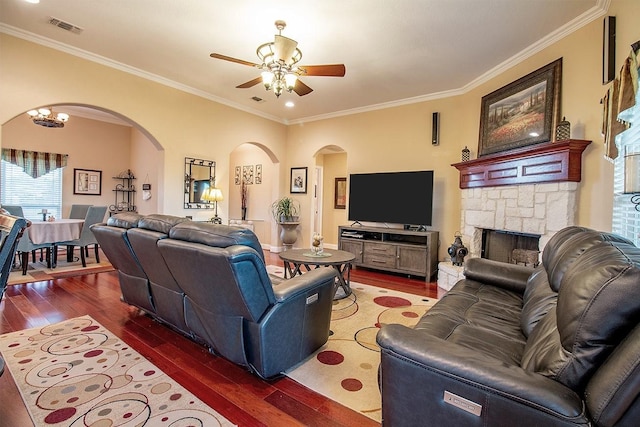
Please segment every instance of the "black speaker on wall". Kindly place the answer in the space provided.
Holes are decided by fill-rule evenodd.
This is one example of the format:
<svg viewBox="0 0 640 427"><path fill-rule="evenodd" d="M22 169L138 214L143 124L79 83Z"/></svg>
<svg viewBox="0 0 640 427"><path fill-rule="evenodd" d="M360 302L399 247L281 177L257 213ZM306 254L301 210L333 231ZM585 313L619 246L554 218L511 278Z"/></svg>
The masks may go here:
<svg viewBox="0 0 640 427"><path fill-rule="evenodd" d="M604 18L603 29L603 54L602 58L603 64L603 84L606 84L615 79L615 59L616 25L616 20L615 16L608 16Z"/></svg>
<svg viewBox="0 0 640 427"><path fill-rule="evenodd" d="M439 112L435 112L433 113L432 114L432 145L439 145L439 128L440 114Z"/></svg>

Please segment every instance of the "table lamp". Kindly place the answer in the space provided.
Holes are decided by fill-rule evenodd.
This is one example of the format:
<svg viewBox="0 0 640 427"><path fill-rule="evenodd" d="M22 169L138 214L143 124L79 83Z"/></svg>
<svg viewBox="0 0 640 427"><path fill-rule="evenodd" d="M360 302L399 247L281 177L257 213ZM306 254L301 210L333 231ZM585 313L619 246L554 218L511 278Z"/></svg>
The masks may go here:
<svg viewBox="0 0 640 427"><path fill-rule="evenodd" d="M217 214L217 202L224 200L223 195L220 189L216 187L213 179L210 186L203 193L200 200L207 202L211 202L215 203L215 214L211 221L215 224L222 224L222 220Z"/></svg>

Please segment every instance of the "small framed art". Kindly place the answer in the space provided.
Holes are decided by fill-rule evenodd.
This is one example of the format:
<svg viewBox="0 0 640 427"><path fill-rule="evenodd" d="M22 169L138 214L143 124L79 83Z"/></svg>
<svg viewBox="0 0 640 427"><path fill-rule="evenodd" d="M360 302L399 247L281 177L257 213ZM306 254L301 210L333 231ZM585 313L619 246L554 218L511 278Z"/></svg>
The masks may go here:
<svg viewBox="0 0 640 427"><path fill-rule="evenodd" d="M290 193L307 193L307 167L299 167L297 168L291 168L291 172Z"/></svg>
<svg viewBox="0 0 640 427"><path fill-rule="evenodd" d="M74 194L87 195L101 195L101 178L102 172L98 170L91 170L74 168Z"/></svg>
<svg viewBox="0 0 640 427"><path fill-rule="evenodd" d="M341 177L339 178L335 178L335 188L334 209L346 209L346 177Z"/></svg>

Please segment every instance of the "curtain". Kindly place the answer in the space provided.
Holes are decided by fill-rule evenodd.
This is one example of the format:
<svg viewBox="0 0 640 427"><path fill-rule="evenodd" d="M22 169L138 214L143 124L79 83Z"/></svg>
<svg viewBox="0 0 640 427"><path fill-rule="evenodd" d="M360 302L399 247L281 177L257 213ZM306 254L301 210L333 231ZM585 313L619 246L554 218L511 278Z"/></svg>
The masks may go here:
<svg viewBox="0 0 640 427"><path fill-rule="evenodd" d="M67 161L68 155L64 154L40 152L2 148L2 160L12 163L22 168L26 173L34 178L42 176L53 170L67 166Z"/></svg>

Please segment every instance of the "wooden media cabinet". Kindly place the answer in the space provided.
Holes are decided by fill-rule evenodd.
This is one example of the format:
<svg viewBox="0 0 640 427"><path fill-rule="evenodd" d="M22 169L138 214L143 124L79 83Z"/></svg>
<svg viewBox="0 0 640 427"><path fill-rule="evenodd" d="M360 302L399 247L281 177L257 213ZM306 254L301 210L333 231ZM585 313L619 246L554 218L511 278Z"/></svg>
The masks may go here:
<svg viewBox="0 0 640 427"><path fill-rule="evenodd" d="M339 226L338 245L339 249L353 253L355 257L352 265L425 277L428 282L437 274L439 233L435 231L416 231L378 227L356 226Z"/></svg>

